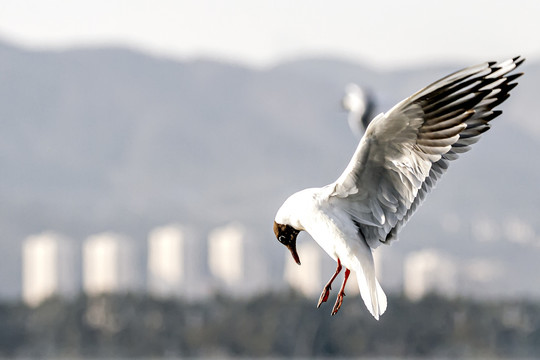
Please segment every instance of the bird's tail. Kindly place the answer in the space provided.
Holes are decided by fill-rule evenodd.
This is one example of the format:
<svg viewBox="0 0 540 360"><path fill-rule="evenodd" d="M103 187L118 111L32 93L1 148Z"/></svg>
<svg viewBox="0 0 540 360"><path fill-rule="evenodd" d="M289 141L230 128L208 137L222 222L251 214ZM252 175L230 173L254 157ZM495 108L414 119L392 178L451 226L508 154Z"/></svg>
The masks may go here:
<svg viewBox="0 0 540 360"><path fill-rule="evenodd" d="M355 269L357 279L361 296L366 306L372 315L378 320L380 316L384 313L387 307L387 299L385 294L376 278L373 256L370 248L368 252L363 252L364 254L363 258L359 261Z"/></svg>

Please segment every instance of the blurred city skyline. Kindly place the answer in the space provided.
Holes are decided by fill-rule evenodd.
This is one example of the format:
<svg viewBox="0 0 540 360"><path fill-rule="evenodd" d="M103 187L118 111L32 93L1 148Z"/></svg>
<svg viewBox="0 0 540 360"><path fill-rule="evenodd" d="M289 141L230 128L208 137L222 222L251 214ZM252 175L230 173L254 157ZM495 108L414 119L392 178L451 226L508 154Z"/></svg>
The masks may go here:
<svg viewBox="0 0 540 360"><path fill-rule="evenodd" d="M540 171L535 162L540 149L540 124L534 115L540 85L539 3L531 0L431 2L427 0L362 2L354 0L323 1L217 0L29 1L0 0L0 252L4 255L0 267L0 356L4 358L60 357L121 358L144 354L149 357L241 356L328 355L461 356L529 357L540 349L538 259L540 252ZM457 69L489 60L502 60L518 55L527 58L519 84L503 107L504 113L477 146L454 164L393 244L377 248L378 277L390 300L389 312L377 324L351 288L344 312L330 322L329 312L314 309L322 286L335 269L335 262L303 231L297 245L303 266L298 267L272 233L274 213L287 196L302 188L327 184L342 172L357 145L340 104L346 84L353 82L374 94L376 113L386 110L418 89ZM304 297L282 290L287 284L309 298L309 308ZM248 302L243 296L273 290ZM457 300L449 301L429 295L433 292ZM213 292L241 297L215 296Z"/></svg>
<svg viewBox="0 0 540 360"><path fill-rule="evenodd" d="M110 231L91 235L83 239L72 239L58 232L49 230L28 236L21 242L22 260L22 277L17 280L13 271L9 274L22 290L19 299L34 307L51 298L73 299L80 295L95 296L117 294L148 294L159 299L201 300L223 294L236 299L284 290L288 287L310 298L317 299L327 279L333 271L334 263L314 241L300 242L297 248L303 262L300 268L286 251L272 257L258 245L261 235L239 222L233 222L212 229L207 235L195 228L177 223L166 224L152 229L143 243L123 234ZM515 292L504 292L504 273L508 270L501 258L476 255L472 257L458 257L445 250L428 247L420 250L407 251L401 254L383 250L375 251L374 255L377 277L389 294L402 295L414 302L433 294L451 299L462 297L485 300L489 299L538 298L538 292L532 289L528 295L522 289ZM531 252L540 248L540 239L530 224L512 220L504 223L503 241L527 246ZM497 241L491 236L484 238L485 222L480 224L463 224L444 229L444 223L442 232L455 232L459 226L471 226L471 242ZM359 294L354 272L346 290L348 295Z"/></svg>
<svg viewBox="0 0 540 360"><path fill-rule="evenodd" d="M534 61L540 57L540 45L535 37L540 31L537 15L540 11L540 3L532 0L521 0L510 3L501 0L473 1L462 0L445 3L426 0L416 0L405 3L391 0L364 2L345 0L330 3L321 1L260 1L238 0L223 2L214 0L196 1L164 1L152 2L145 0L117 1L24 1L2 0L0 4L0 39L34 49L64 49L72 47L121 46L179 60L208 58L258 67L272 66L280 62L299 58L329 56L367 64L378 69L398 68L436 63L475 63L489 59L510 57L520 54Z"/></svg>
<svg viewBox="0 0 540 360"><path fill-rule="evenodd" d="M204 61L167 61L120 48L54 52L33 52L0 43L0 58L4 70L0 75L0 120L3 127L0 187L0 247L7 258L1 265L0 288L2 296L13 297L20 293L20 286L12 279L21 279L20 241L30 235L53 229L77 241L108 230L125 234L139 243L153 228L173 221L189 225L205 233L234 220L243 223L257 235L249 237L267 257L282 262L283 249L277 243L270 227L276 210L285 197L298 189L332 182L347 163L358 141L347 126L347 116L339 106L346 84L354 81L374 91L380 112L424 85L455 70L456 66L422 68L382 73L347 61L314 59L287 63L273 69L256 71L220 62ZM537 272L538 233L538 169L530 164L530 154L538 153L540 128L530 111L536 103L539 64L528 60L523 67L525 73L504 112L474 151L455 163L401 235L402 241L384 249L385 254L402 253L435 247L457 258L488 258L503 262L503 284L495 288L524 294L534 292L530 285ZM385 265L382 273L402 273L402 266ZM475 233L483 234L480 241L470 241Z"/></svg>

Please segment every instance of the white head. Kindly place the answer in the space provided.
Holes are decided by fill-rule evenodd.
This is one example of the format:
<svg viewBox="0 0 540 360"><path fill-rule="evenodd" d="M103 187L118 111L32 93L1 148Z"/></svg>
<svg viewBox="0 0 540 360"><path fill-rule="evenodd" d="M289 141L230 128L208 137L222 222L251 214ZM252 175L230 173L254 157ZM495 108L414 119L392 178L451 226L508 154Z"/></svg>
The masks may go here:
<svg viewBox="0 0 540 360"><path fill-rule="evenodd" d="M287 199L279 209L275 218L273 227L275 235L279 242L288 248L297 264L300 265L300 260L296 248L296 243L297 235L304 229L300 223L298 215L303 211L305 211L306 205L304 201L306 190L294 194Z"/></svg>
<svg viewBox="0 0 540 360"><path fill-rule="evenodd" d="M366 95L362 89L358 85L351 83L346 86L345 95L342 101L342 105L344 109L350 112L361 113L365 111L367 106L366 103Z"/></svg>

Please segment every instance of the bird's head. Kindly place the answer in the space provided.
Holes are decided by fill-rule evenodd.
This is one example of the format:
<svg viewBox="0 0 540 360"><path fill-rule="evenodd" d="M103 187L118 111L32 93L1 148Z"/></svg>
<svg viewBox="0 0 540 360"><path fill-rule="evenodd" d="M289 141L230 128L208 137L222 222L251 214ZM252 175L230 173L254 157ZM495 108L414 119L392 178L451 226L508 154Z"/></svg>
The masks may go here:
<svg viewBox="0 0 540 360"><path fill-rule="evenodd" d="M318 189L305 189L295 193L288 198L277 211L274 221L274 225L273 227L275 235L279 242L288 248L292 256L297 264L300 265L300 260L296 248L296 242L298 234L305 229L301 221L305 213L309 212L309 208L312 203L317 190Z"/></svg>
<svg viewBox="0 0 540 360"><path fill-rule="evenodd" d="M301 264L296 248L296 242L297 236L300 231L287 224L281 224L274 221L274 227L273 225L274 232L278 241L289 249L293 258L298 265L302 265Z"/></svg>
<svg viewBox="0 0 540 360"><path fill-rule="evenodd" d="M366 96L362 89L358 85L354 84L348 84L345 90L345 94L342 100L342 105L343 109L349 112L364 112L366 105Z"/></svg>

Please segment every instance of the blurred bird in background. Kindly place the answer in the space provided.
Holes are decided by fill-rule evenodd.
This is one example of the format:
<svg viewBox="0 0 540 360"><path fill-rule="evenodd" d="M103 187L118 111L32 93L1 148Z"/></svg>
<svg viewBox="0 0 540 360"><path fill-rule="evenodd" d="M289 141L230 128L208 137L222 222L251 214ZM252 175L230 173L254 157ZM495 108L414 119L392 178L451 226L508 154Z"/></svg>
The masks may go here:
<svg viewBox="0 0 540 360"><path fill-rule="evenodd" d="M342 100L342 108L348 112L348 123L351 130L356 137L360 139L364 133L369 123L373 119L376 103L373 94L367 90L354 83L349 83L345 89L345 94Z"/></svg>

